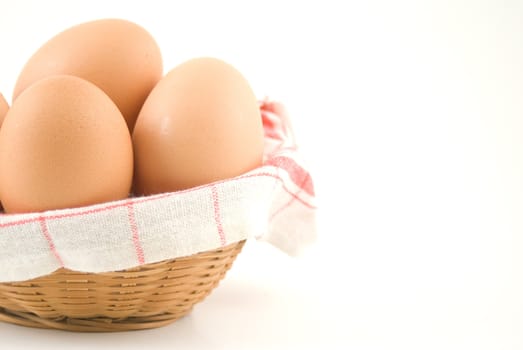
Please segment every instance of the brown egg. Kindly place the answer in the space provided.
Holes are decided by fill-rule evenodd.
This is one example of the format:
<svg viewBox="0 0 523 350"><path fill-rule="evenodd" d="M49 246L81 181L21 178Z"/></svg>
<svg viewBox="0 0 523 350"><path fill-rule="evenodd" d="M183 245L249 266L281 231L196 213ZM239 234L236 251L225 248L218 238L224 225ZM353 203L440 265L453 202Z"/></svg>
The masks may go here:
<svg viewBox="0 0 523 350"><path fill-rule="evenodd" d="M9 107L5 99L1 93L0 94L0 128L1 128L3 121L4 118L8 111ZM0 200L0 212L3 210L1 202L1 197ZM0 172L2 168L1 164L0 163Z"/></svg>
<svg viewBox="0 0 523 350"><path fill-rule="evenodd" d="M257 99L245 78L232 66L220 60L212 58L198 58L186 62L171 70L156 86L147 99L139 115L133 134L133 142L135 153L135 193L140 194L150 194L180 190L240 175L261 165L263 149L263 130Z"/></svg>
<svg viewBox="0 0 523 350"><path fill-rule="evenodd" d="M131 187L133 167L132 143L126 124L119 110L106 94L93 84L74 76L54 76L39 81L24 91L16 100L11 107L0 130L0 163L2 167L0 174L0 195L5 211L12 213L35 212L46 210L75 207L127 198Z"/></svg>
<svg viewBox="0 0 523 350"><path fill-rule="evenodd" d="M1 127L3 120L8 111L9 107L5 99L1 93L0 94L0 127Z"/></svg>
<svg viewBox="0 0 523 350"><path fill-rule="evenodd" d="M54 37L47 42L29 59L19 76L13 95L13 101L17 98L23 90L38 80L52 75L63 74L78 76L93 83L102 89L116 104L122 113L131 131L137 116L144 101L151 90L161 77L163 72L161 55L159 47L153 38L145 29L131 22L117 19L104 19L80 24L64 31Z"/></svg>

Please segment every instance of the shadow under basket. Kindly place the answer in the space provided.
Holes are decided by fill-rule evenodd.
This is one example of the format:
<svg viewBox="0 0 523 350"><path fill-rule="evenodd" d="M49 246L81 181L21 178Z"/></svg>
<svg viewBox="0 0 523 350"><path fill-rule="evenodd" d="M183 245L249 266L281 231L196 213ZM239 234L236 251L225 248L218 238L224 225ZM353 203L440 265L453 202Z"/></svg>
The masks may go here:
<svg viewBox="0 0 523 350"><path fill-rule="evenodd" d="M115 272L101 273L86 273L60 269L49 275L22 282L0 283L0 320L24 326L86 332L102 332L136 330L155 328L169 324L189 313L194 305L204 299L219 283L231 266L246 241L241 241L216 250L199 253L191 256L144 265L134 268Z"/></svg>

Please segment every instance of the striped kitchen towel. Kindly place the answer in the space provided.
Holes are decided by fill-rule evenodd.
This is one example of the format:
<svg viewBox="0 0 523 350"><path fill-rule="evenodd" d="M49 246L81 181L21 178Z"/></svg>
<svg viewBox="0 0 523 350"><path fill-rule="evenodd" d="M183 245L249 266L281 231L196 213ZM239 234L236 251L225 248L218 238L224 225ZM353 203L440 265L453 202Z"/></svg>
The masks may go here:
<svg viewBox="0 0 523 350"><path fill-rule="evenodd" d="M0 282L21 281L45 275L63 267L82 272L104 272L120 270L215 249L232 243L251 238L267 241L291 255L297 254L305 246L315 240L315 198L312 179L299 155L289 119L282 104L267 100L259 103L265 132L265 151L263 165L257 169L233 178L181 191L141 197L72 209L66 209L28 214L0 214Z"/></svg>

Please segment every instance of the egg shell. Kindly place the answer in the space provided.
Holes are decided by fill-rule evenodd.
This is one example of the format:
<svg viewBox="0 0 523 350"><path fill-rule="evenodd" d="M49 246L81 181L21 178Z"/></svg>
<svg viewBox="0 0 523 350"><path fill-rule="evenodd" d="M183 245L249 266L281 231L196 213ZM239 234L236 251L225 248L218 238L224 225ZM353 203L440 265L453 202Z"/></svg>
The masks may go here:
<svg viewBox="0 0 523 350"><path fill-rule="evenodd" d="M118 19L102 19L77 25L62 32L52 38L34 53L23 68L17 80L13 95L13 101L31 84L45 77L60 74L74 75L90 81L102 89L119 107L131 131L142 105L150 91L162 76L163 70L161 52L153 37L142 27L129 21Z"/></svg>
<svg viewBox="0 0 523 350"><path fill-rule="evenodd" d="M117 107L105 93L93 84L74 76L54 76L39 81L24 91L14 102L7 114L0 132L0 163L2 167L0 174L0 195L5 211L11 213L36 212L47 210L76 207L126 198L129 194L132 180L133 159L131 138L123 117Z"/></svg>
<svg viewBox="0 0 523 350"><path fill-rule="evenodd" d="M239 71L232 66L218 59L204 57L190 60L174 68L157 84L145 102L137 120L133 135L133 143L135 155L135 190L137 194L150 194L181 190L240 175L261 165L264 141L262 123L257 100L249 84Z"/></svg>
<svg viewBox="0 0 523 350"><path fill-rule="evenodd" d="M2 124L5 116L6 115L9 108L8 104L3 95L0 92L0 128Z"/></svg>
<svg viewBox="0 0 523 350"><path fill-rule="evenodd" d="M0 92L0 128L1 128L5 115L6 115L9 108L7 102L2 94ZM1 197L0 200L0 211L4 210L1 204ZM2 171L2 167L0 163L0 171Z"/></svg>

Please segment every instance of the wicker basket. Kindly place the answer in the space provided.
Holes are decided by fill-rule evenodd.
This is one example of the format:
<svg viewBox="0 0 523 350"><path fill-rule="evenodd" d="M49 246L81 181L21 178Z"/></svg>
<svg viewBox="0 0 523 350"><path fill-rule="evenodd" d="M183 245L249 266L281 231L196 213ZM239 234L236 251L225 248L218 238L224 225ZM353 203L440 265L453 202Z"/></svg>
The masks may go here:
<svg viewBox="0 0 523 350"><path fill-rule="evenodd" d="M24 326L86 332L100 332L136 330L155 328L171 323L190 312L194 304L204 299L217 285L231 266L246 241L241 241L216 250L200 253L187 257L155 263L121 271L95 274L78 272L62 269L49 275L23 282L9 283L0 283L0 320Z"/></svg>

